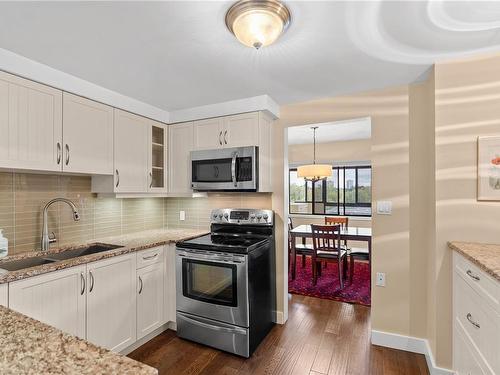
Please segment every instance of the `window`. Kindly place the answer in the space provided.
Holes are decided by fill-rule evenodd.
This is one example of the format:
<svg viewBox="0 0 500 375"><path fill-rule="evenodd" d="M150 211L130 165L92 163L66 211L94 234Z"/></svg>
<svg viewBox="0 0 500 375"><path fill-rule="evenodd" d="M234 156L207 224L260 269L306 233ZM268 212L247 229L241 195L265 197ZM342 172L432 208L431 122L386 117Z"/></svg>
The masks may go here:
<svg viewBox="0 0 500 375"><path fill-rule="evenodd" d="M289 193L289 212L299 214L365 216L371 216L371 166L355 166L351 167L333 167L332 177L313 183L297 177L297 173L296 169L290 169L289 174L290 178Z"/></svg>

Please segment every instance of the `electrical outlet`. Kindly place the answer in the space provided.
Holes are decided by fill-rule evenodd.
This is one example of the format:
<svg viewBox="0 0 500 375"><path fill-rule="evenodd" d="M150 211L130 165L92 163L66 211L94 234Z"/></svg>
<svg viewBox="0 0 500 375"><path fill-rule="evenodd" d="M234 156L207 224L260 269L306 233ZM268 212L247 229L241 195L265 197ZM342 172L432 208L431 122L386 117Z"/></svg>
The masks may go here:
<svg viewBox="0 0 500 375"><path fill-rule="evenodd" d="M185 211L179 211L179 220L181 221L185 221L186 218Z"/></svg>
<svg viewBox="0 0 500 375"><path fill-rule="evenodd" d="M377 272L376 277L376 285L378 286L385 287L386 283L386 274L381 272Z"/></svg>

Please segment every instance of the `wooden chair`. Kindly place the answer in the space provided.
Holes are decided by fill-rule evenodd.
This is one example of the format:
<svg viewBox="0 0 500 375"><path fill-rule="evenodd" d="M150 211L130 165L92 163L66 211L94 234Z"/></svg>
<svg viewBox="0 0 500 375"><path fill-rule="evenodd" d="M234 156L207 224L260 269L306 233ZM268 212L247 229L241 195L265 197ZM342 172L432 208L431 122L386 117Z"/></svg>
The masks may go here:
<svg viewBox="0 0 500 375"><path fill-rule="evenodd" d="M347 266L347 252L341 245L340 225L311 225L313 242L312 268L313 278L313 285L317 285L317 278L320 271L322 262L337 262L340 287L342 289L344 286L344 281L345 275L344 270Z"/></svg>
<svg viewBox="0 0 500 375"><path fill-rule="evenodd" d="M302 238L302 244L295 244L296 248L296 255L302 255L302 266L304 269L306 262L306 256L312 256L313 249L311 245L306 245L306 239ZM292 244L293 239L289 232L294 228L293 223L291 217L288 217L288 229L289 233L288 238L288 265L290 269L290 263ZM294 261L294 266L296 263Z"/></svg>
<svg viewBox="0 0 500 375"><path fill-rule="evenodd" d="M347 240L345 240L343 245L348 254L350 267L350 282L352 282L354 271L354 264L355 260L369 260L369 254L368 249L364 248L355 248L357 247L352 248L348 247ZM348 217L325 217L325 225L341 225L342 229L348 229Z"/></svg>

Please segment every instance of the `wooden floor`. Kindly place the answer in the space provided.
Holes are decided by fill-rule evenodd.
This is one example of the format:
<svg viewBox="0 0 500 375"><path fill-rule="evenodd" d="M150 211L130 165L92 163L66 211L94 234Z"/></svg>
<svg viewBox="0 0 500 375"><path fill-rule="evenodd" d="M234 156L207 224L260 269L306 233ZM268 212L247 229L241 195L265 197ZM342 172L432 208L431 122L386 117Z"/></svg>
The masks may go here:
<svg viewBox="0 0 500 375"><path fill-rule="evenodd" d="M194 343L177 338L175 332L168 330L131 353L128 356L158 369L160 374L201 374L205 375L222 374L226 375L245 374L286 374L309 375L330 374L334 375L353 374L370 374L379 375L403 374L407 375L428 374L425 356L371 345L369 341L370 323L370 309L366 307L309 297L293 295L289 302L289 319L284 326L276 325L250 359L245 359Z"/></svg>

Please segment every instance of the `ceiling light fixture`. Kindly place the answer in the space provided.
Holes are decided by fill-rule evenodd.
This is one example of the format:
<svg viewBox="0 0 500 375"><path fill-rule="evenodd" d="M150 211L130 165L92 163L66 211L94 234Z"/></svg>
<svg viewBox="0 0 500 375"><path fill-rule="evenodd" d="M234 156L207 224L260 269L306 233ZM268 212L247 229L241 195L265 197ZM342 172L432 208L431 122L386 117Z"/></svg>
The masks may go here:
<svg viewBox="0 0 500 375"><path fill-rule="evenodd" d="M314 182L332 176L332 166L327 164L316 164L316 130L319 126L311 127L313 131L313 164L305 165L297 167L297 176L306 180Z"/></svg>
<svg viewBox="0 0 500 375"><path fill-rule="evenodd" d="M240 0L231 6L227 12L225 18L226 26L242 44L258 49L271 44L288 28L291 18L289 10L283 3L277 0Z"/></svg>

